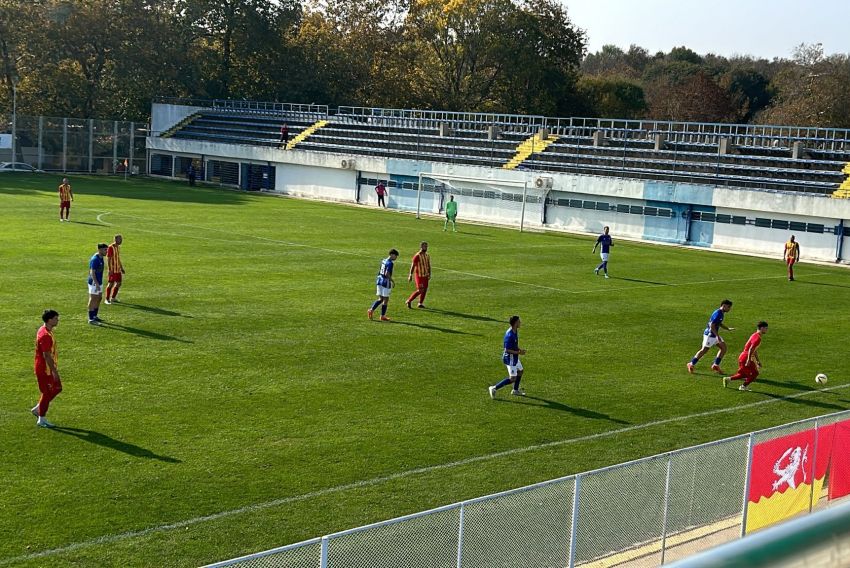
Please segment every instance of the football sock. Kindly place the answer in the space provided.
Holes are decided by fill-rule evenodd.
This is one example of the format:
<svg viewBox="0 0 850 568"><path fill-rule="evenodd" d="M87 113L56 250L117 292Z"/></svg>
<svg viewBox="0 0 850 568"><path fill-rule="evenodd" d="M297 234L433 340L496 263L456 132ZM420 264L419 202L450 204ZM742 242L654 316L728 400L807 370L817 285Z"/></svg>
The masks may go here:
<svg viewBox="0 0 850 568"><path fill-rule="evenodd" d="M419 294L419 290L416 290L410 295L406 301L407 303L411 303Z"/></svg>
<svg viewBox="0 0 850 568"><path fill-rule="evenodd" d="M510 384L511 380L510 377L504 379L495 385L495 389L499 389L509 384Z"/></svg>
<svg viewBox="0 0 850 568"><path fill-rule="evenodd" d="M699 359L697 357L693 357L691 360L691 364L694 365L696 365L698 363Z"/></svg>
<svg viewBox="0 0 850 568"><path fill-rule="evenodd" d="M88 318L89 320L93 320L96 315L96 311L94 310L89 310L88 313Z"/></svg>
<svg viewBox="0 0 850 568"><path fill-rule="evenodd" d="M721 362L722 358L722 357L719 356L714 359L714 364L719 366Z"/></svg>
<svg viewBox="0 0 850 568"><path fill-rule="evenodd" d="M373 311L377 308L380 303L381 305L381 300L376 300L372 305L370 309Z"/></svg>
<svg viewBox="0 0 850 568"><path fill-rule="evenodd" d="M382 304L381 307L381 315L384 316L386 315L387 309L387 304Z"/></svg>
<svg viewBox="0 0 850 568"><path fill-rule="evenodd" d="M603 271L607 274L607 261L604 261L602 264Z"/></svg>
<svg viewBox="0 0 850 568"><path fill-rule="evenodd" d="M513 389L515 390L519 390L519 388L521 377L519 376L517 376L516 380L515 378Z"/></svg>
<svg viewBox="0 0 850 568"><path fill-rule="evenodd" d="M419 296L419 304L424 304L426 295L427 293L427 289L423 290L422 290Z"/></svg>

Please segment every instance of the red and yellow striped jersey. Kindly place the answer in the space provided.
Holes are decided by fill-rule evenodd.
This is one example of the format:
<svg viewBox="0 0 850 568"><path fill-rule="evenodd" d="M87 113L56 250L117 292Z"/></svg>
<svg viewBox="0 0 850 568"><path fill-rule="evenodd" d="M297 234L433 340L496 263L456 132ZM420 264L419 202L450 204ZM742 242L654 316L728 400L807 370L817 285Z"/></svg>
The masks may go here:
<svg viewBox="0 0 850 568"><path fill-rule="evenodd" d="M120 259L120 246L114 242L108 246L107 252L108 274L121 273L123 266Z"/></svg>
<svg viewBox="0 0 850 568"><path fill-rule="evenodd" d="M72 192L70 184L63 183L59 185L58 190L60 197L60 201L71 201L72 196Z"/></svg>
<svg viewBox="0 0 850 568"><path fill-rule="evenodd" d="M413 257L412 262L414 275L420 278L429 278L431 273L430 262L430 258L428 254L420 250Z"/></svg>
<svg viewBox="0 0 850 568"><path fill-rule="evenodd" d="M795 260L799 260L799 245L796 241L794 242L788 241L785 245L785 250L786 258L791 258Z"/></svg>

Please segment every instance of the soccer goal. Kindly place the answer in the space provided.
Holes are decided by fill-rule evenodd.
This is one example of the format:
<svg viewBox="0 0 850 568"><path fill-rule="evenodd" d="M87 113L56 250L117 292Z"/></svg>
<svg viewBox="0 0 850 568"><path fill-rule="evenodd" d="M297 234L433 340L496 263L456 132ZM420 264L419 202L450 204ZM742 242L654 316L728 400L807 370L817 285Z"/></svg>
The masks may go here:
<svg viewBox="0 0 850 568"><path fill-rule="evenodd" d="M548 189L544 187L536 187L533 180L517 180L482 178L438 173L427 173L421 172L418 181L416 214L419 219L422 212L439 214L445 211L445 204L453 194L458 204L458 220L469 220L518 226L521 232L531 225L542 226L545 200Z"/></svg>

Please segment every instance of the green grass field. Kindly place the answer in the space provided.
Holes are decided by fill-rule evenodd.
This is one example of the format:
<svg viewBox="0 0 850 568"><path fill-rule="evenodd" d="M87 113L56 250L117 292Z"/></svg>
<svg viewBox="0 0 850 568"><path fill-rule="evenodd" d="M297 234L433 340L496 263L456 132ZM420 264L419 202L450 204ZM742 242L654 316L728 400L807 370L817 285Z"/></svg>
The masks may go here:
<svg viewBox="0 0 850 568"><path fill-rule="evenodd" d="M842 388L817 393L814 374L829 373L829 388L849 384L845 316L850 308L850 279L845 268L802 264L796 282L787 282L781 261L619 241L612 251L610 281L594 276L590 237L462 225L458 234L442 232L442 222L393 212L140 180L75 177L72 223L58 223L57 175L0 177L0 355L3 391L0 404L0 566L189 566L224 559L469 498L850 407L850 392ZM724 389L705 358L695 376L687 375L684 365L698 348L708 315L725 296L731 298L728 369L759 318L768 320L771 328L762 345L763 375L750 394ZM56 333L64 391L51 406L49 418L63 429L38 429L29 411L39 395L32 371L33 343L42 310L50 306L62 314ZM117 231L124 235L122 254L127 273L119 304L100 309L110 325L98 328L86 324L86 270L97 241L109 241ZM525 399L512 398L505 388L494 402L486 387L506 375L499 356L508 316L521 314ZM422 239L430 241L434 274L426 310L406 310L408 261ZM387 324L367 321L378 265L391 246L402 251Z"/></svg>

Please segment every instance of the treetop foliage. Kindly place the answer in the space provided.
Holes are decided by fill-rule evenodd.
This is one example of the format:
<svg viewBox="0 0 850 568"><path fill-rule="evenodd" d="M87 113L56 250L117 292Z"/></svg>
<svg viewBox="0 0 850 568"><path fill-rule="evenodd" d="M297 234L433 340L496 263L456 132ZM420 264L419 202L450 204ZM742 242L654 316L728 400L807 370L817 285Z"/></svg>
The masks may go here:
<svg viewBox="0 0 850 568"><path fill-rule="evenodd" d="M791 60L701 55L683 45L655 55L634 44L627 51L608 44L596 53L586 54L586 33L573 24L564 5L556 0L127 0L0 0L0 111L10 111L15 84L19 111L23 114L146 120L154 96L237 99L495 112L679 120L762 122L850 127L850 61L847 55L825 56L820 44L799 46Z"/></svg>

